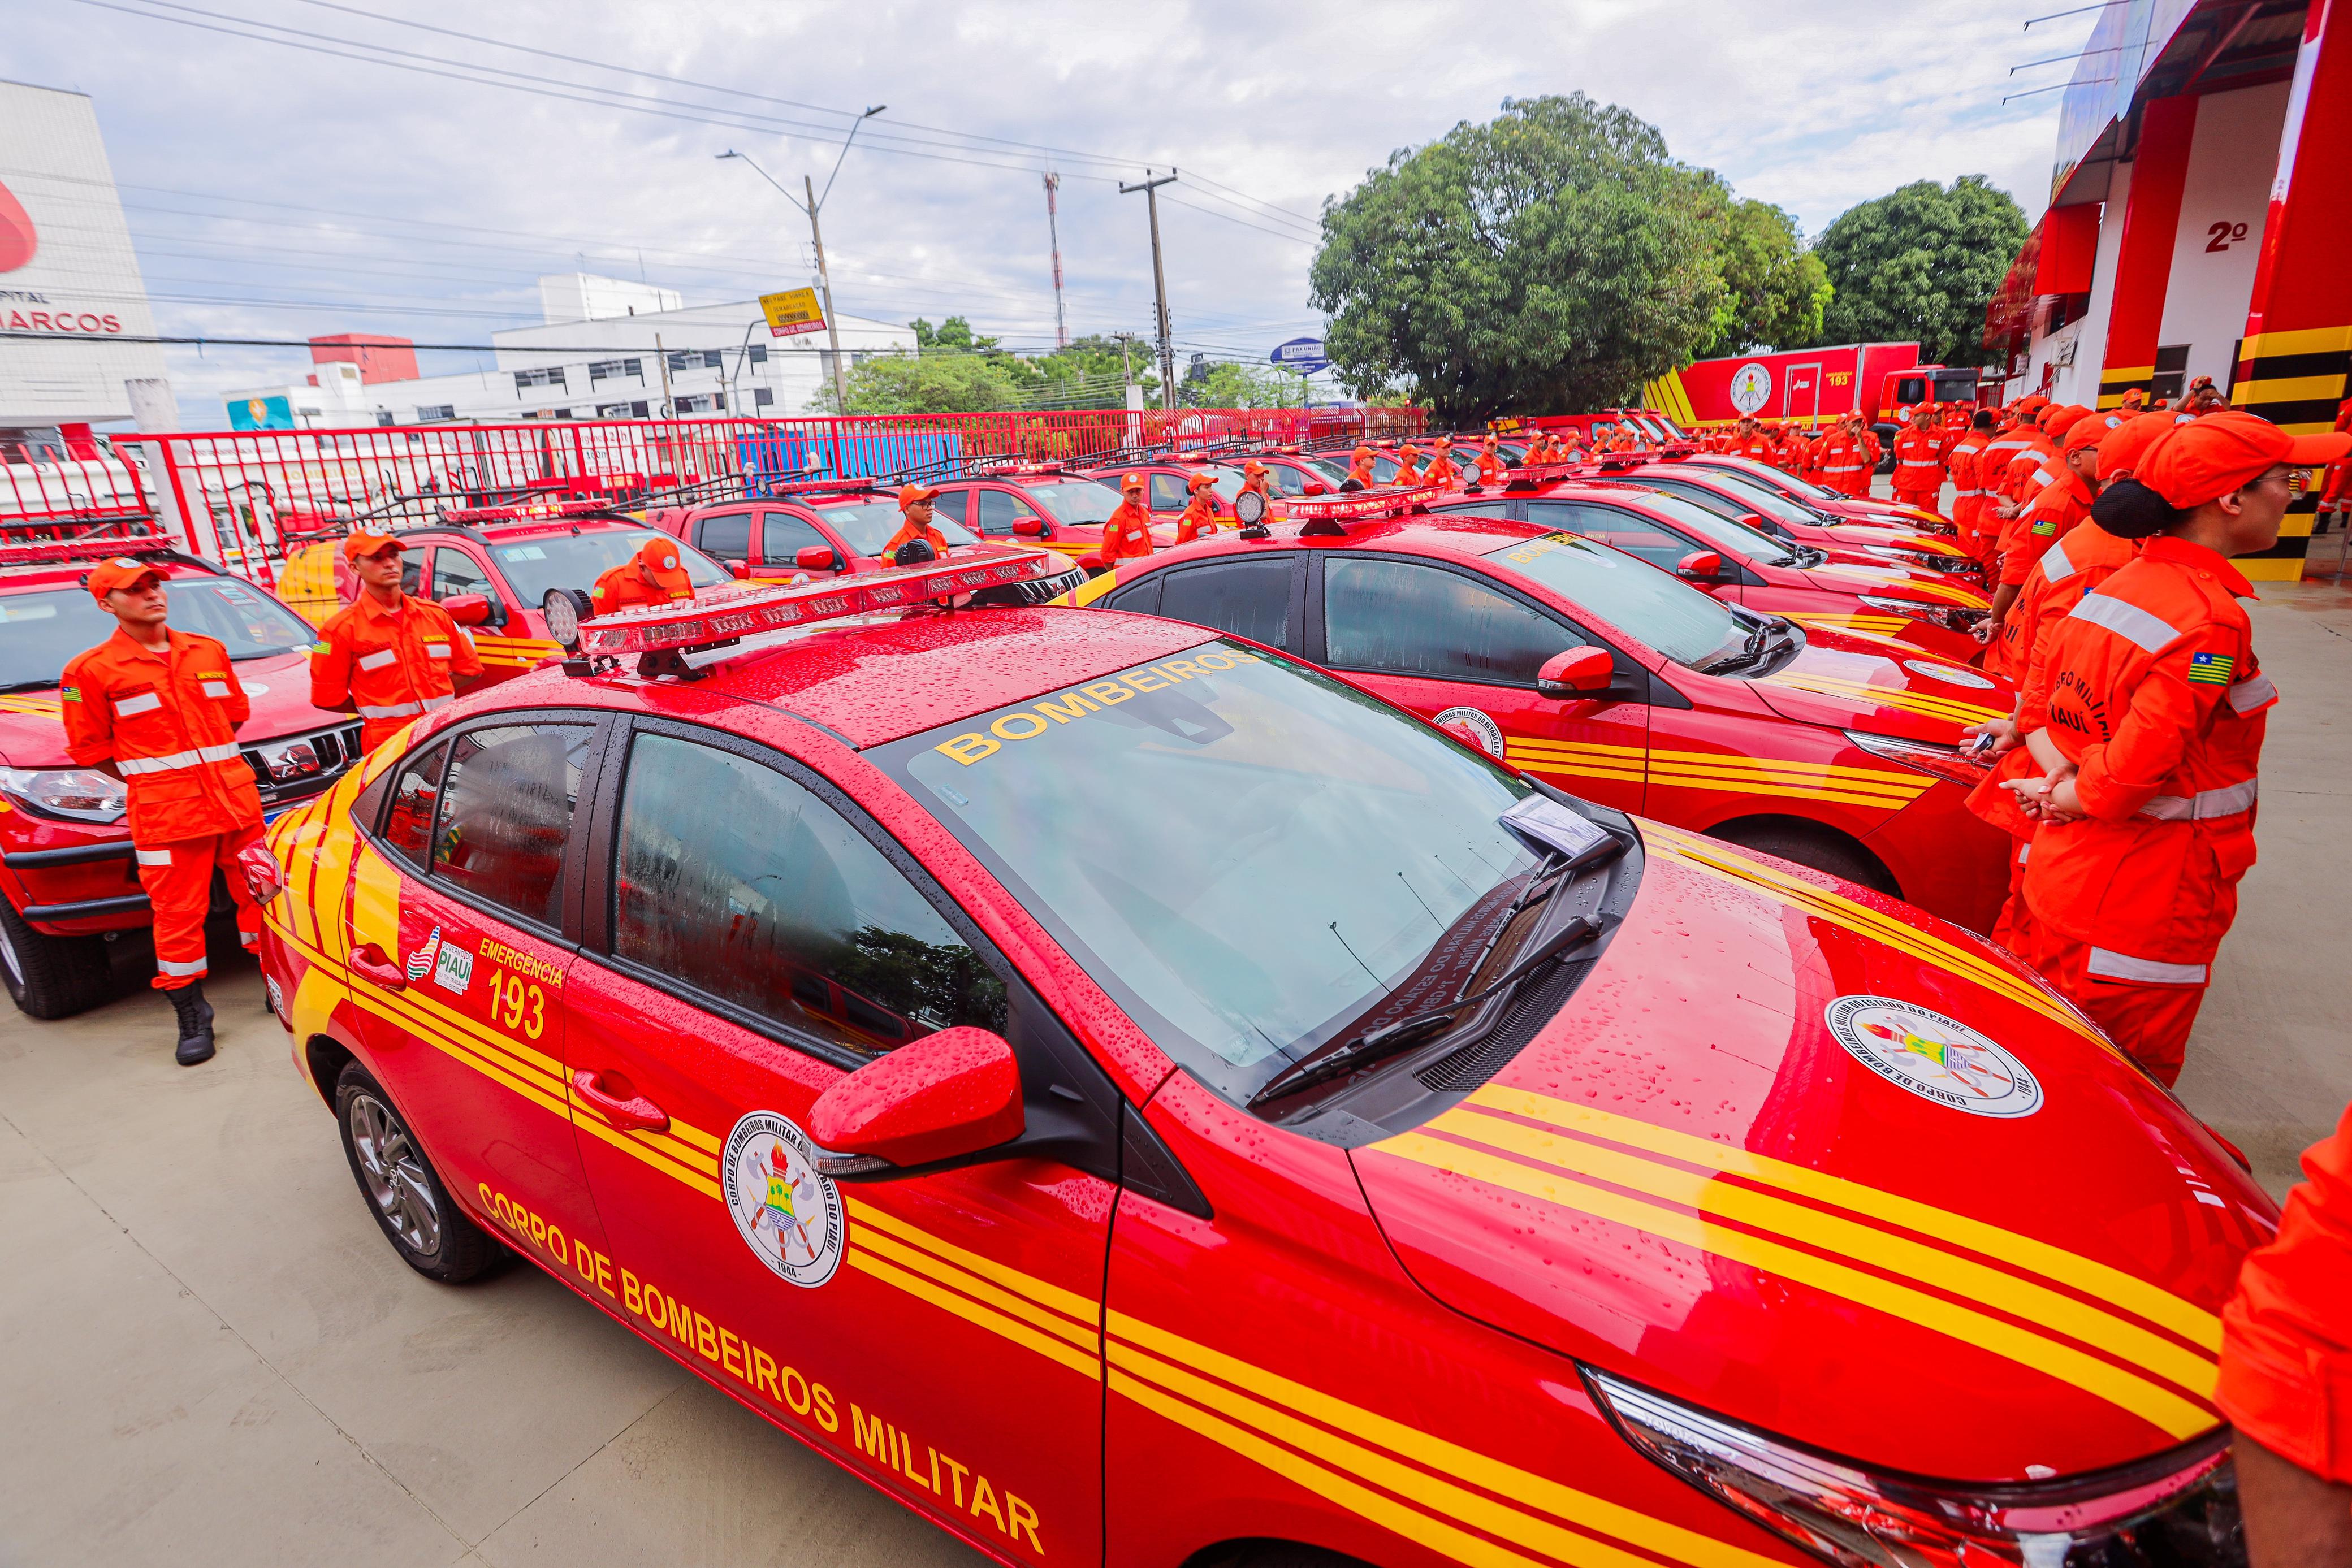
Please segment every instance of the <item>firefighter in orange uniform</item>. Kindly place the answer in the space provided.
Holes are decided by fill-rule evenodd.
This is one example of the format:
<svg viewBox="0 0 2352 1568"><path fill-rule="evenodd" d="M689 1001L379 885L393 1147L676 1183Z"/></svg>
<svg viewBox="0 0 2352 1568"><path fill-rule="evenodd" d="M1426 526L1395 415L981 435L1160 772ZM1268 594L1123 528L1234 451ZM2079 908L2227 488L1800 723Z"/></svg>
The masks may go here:
<svg viewBox="0 0 2352 1568"><path fill-rule="evenodd" d="M1460 472L1452 456L1452 443L1449 437L1440 436L1433 444L1433 452L1423 476L1424 483L1436 486L1441 491L1450 491L1459 486Z"/></svg>
<svg viewBox="0 0 2352 1568"><path fill-rule="evenodd" d="M1863 437L1860 415L1849 414L1822 442L1816 455L1822 483L1848 497L1866 497L1875 459Z"/></svg>
<svg viewBox="0 0 2352 1568"><path fill-rule="evenodd" d="M2301 1163L2305 1180L2289 1191L2274 1239L2245 1258L2233 1298L2223 1306L2216 1405L2237 1431L2232 1451L2249 1559L2253 1568L2301 1568L2352 1563L2352 1108L2347 1108L2332 1136L2305 1151Z"/></svg>
<svg viewBox="0 0 2352 1568"><path fill-rule="evenodd" d="M1969 427L1952 444L1946 455L1947 475L1954 488L1952 519L1958 544L1972 559L1982 559L1982 549L1978 540L1977 529L1981 509L1982 492L1979 459L1994 438L1994 415L1989 411L1979 411L1972 415Z"/></svg>
<svg viewBox="0 0 2352 1568"><path fill-rule="evenodd" d="M2258 764L2268 713L2279 695L2254 658L2244 601L2253 591L2228 559L2270 549L2309 465L2337 460L2352 450L2352 435L2290 437L2266 420L2224 410L2161 435L2141 455L2136 476L2113 487L2107 531L2147 539L2140 555L2079 601L2049 638L2047 724L2024 737L2047 773L2010 786L2042 821L2023 884L2034 927L2030 961L2167 1085L2176 1082L2214 954L2234 918L2238 882L2253 861Z"/></svg>
<svg viewBox="0 0 2352 1568"><path fill-rule="evenodd" d="M1374 484L1373 468L1375 451L1369 444L1360 444L1354 448L1351 463L1347 477L1360 488L1369 488Z"/></svg>
<svg viewBox="0 0 2352 1568"><path fill-rule="evenodd" d="M899 550L906 546L919 541L929 546L934 559L944 559L950 546L945 535L933 525L937 489L912 483L902 485L897 496L902 517L901 527L886 541L882 553L884 560L895 563Z"/></svg>
<svg viewBox="0 0 2352 1568"><path fill-rule="evenodd" d="M1893 495L1897 503L1940 514L1940 493L1945 481L1944 442L1937 427L1934 405L1924 402L1914 409L1910 423L1898 434L1895 441L1895 467L1893 476Z"/></svg>
<svg viewBox="0 0 2352 1568"><path fill-rule="evenodd" d="M219 866L235 903L239 938L249 950L259 941L260 921L236 857L259 840L263 816L255 775L236 745L235 731L250 715L250 704L222 643L208 637L170 630L164 580L148 563L128 557L102 560L88 575L85 585L119 624L107 641L73 657L63 668L59 692L68 751L77 764L123 780L137 873L152 904L157 974L153 981L174 1008L178 1029L175 1061L186 1067L214 1055L213 1012L201 989L207 969L205 928L213 871Z"/></svg>
<svg viewBox="0 0 2352 1568"><path fill-rule="evenodd" d="M482 664L469 637L440 604L403 592L401 540L359 530L346 536L341 549L362 585L358 596L322 625L310 656L311 705L329 711L355 713L362 721L362 748L371 752L423 714L444 706L482 674ZM663 540L673 559L676 541Z"/></svg>
<svg viewBox="0 0 2352 1568"><path fill-rule="evenodd" d="M2010 615L2042 553L2087 517L2096 495L2100 444L2108 430L2097 420L2079 417L2067 425L2059 476L2038 492L2029 505L2002 528L1998 584L1988 621L1986 670L2021 678L2023 669L2018 641L2019 628Z"/></svg>
<svg viewBox="0 0 2352 1568"><path fill-rule="evenodd" d="M1257 459L1247 459L1243 465L1244 480L1237 493L1255 492L1263 497L1270 510L1277 498L1268 482L1268 468ZM1188 491L1193 488L1188 478Z"/></svg>
<svg viewBox="0 0 2352 1568"><path fill-rule="evenodd" d="M1419 462L1421 455L1417 447L1408 442L1402 445L1398 455L1399 465L1389 483L1398 486L1414 486L1422 482Z"/></svg>
<svg viewBox="0 0 2352 1568"><path fill-rule="evenodd" d="M1150 531L1151 515L1145 503L1146 483L1143 474L1130 472L1121 478L1121 502L1103 525L1097 554L1105 567L1114 566L1121 559L1146 557L1153 552L1154 544Z"/></svg>
<svg viewBox="0 0 2352 1568"><path fill-rule="evenodd" d="M1485 438L1475 459L1478 484L1482 488L1499 486L1507 482L1508 470L1500 454L1498 438L1491 434Z"/></svg>
<svg viewBox="0 0 2352 1568"><path fill-rule="evenodd" d="M1174 543L1180 546L1218 532L1218 499L1214 489L1215 476L1205 471L1193 473L1187 480L1189 495L1187 507L1178 520Z"/></svg>
<svg viewBox="0 0 2352 1568"><path fill-rule="evenodd" d="M600 574L590 590L594 613L603 614L644 604L658 604L691 601L694 590L673 539L659 537L649 538L629 559Z"/></svg>

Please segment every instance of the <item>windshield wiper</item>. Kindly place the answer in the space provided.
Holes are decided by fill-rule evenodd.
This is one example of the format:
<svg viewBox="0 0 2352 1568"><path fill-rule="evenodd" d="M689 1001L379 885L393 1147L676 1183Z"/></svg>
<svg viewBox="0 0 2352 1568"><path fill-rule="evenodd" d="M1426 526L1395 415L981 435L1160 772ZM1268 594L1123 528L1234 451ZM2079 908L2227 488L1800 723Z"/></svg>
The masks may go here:
<svg viewBox="0 0 2352 1568"><path fill-rule="evenodd" d="M1460 997L1447 1007L1404 1019L1361 1035L1335 1051L1283 1071L1253 1094L1245 1105L1251 1109L1297 1091L1342 1076L1369 1062L1395 1054L1444 1030L1462 1010L1517 986L1533 973L1600 934L1601 926L1582 915L1571 917L1560 929L1493 984L1474 994Z"/></svg>
<svg viewBox="0 0 2352 1568"><path fill-rule="evenodd" d="M1706 673L1714 674L1744 667L1760 662L1768 656L1767 641L1775 626L1781 623L1774 618L1765 617L1759 619L1746 639L1743 651L1708 665Z"/></svg>

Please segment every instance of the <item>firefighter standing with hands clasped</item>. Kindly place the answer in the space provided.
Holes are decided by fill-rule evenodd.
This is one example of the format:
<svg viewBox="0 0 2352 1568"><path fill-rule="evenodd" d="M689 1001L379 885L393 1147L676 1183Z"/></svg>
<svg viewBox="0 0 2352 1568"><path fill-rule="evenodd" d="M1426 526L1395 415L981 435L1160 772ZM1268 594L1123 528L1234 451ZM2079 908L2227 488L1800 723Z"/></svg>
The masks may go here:
<svg viewBox="0 0 2352 1568"><path fill-rule="evenodd" d="M235 743L236 729L250 716L250 704L221 642L169 629L167 591L160 573L135 558L104 559L87 575L86 587L119 624L107 641L73 657L62 669L60 698L68 750L74 761L123 780L137 873L152 904L157 974L153 981L174 1008L179 1032L174 1060L186 1067L214 1055L213 1012L201 989L207 969L205 928L213 872L219 866L235 902L239 938L249 950L259 943L260 921L236 856L259 839L263 815L255 775Z"/></svg>
<svg viewBox="0 0 2352 1568"><path fill-rule="evenodd" d="M1153 553L1154 542L1150 530L1151 514L1145 504L1146 480L1140 473L1125 474L1121 482L1121 501L1103 524L1097 555L1104 567L1114 567L1120 559L1148 556Z"/></svg>
<svg viewBox="0 0 2352 1568"><path fill-rule="evenodd" d="M422 714L448 705L458 688L478 677L483 667L470 639L440 604L406 595L402 586L402 542L395 538L355 531L346 536L341 549L362 584L356 600L325 622L310 658L312 706L332 712L355 712L362 720L362 748L371 752Z"/></svg>
<svg viewBox="0 0 2352 1568"><path fill-rule="evenodd" d="M2290 436L2255 415L2224 410L2160 435L2139 458L2135 477L2110 487L2100 523L2108 533L2146 539L2139 556L2080 601L2049 636L2047 723L2024 737L2046 775L2009 784L2024 809L2042 819L2022 884L2033 925L2028 959L2158 1079L2175 1082L2217 947L2234 918L2238 883L2253 860L2258 760L2276 689L2256 664L2244 606L2253 591L2228 559L2269 549L2308 468L2344 456L2352 435Z"/></svg>

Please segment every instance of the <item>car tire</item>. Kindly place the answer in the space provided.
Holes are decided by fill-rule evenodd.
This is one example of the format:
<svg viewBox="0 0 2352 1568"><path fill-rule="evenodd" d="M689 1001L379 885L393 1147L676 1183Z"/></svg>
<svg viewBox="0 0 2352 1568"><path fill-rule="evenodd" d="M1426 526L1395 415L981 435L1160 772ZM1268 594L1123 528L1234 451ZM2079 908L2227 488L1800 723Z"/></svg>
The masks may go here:
<svg viewBox="0 0 2352 1568"><path fill-rule="evenodd" d="M403 1260L418 1273L446 1283L463 1283L493 1270L509 1256L499 1242L467 1218L457 1207L389 1095L366 1070L356 1062L346 1063L336 1082L335 1103L345 1155L369 1210Z"/></svg>
<svg viewBox="0 0 2352 1568"><path fill-rule="evenodd" d="M1730 823L1712 831L1709 836L1818 870L1891 896L1901 897L1901 890L1887 869L1858 843L1831 831L1794 822Z"/></svg>
<svg viewBox="0 0 2352 1568"><path fill-rule="evenodd" d="M1195 1555L1186 1568L1370 1568L1360 1559L1302 1543L1276 1540L1253 1540L1228 1542Z"/></svg>
<svg viewBox="0 0 2352 1568"><path fill-rule="evenodd" d="M0 975L13 1001L26 1016L43 1020L62 1019L82 1012L108 998L112 988L111 968L101 936L59 937L37 932L10 905L0 900Z"/></svg>

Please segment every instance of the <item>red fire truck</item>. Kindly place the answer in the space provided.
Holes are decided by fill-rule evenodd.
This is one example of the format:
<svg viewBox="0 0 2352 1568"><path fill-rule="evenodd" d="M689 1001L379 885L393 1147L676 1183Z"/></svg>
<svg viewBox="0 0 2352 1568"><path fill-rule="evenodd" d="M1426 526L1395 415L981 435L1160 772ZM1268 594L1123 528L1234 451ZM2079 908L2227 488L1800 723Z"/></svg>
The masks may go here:
<svg viewBox="0 0 2352 1568"><path fill-rule="evenodd" d="M1909 409L1921 402L1977 402L1982 369L1921 363L1918 342L1844 345L1700 361L1644 384L1643 403L1661 409L1685 430L1706 430L1746 416L1820 425L1859 411L1886 443Z"/></svg>

